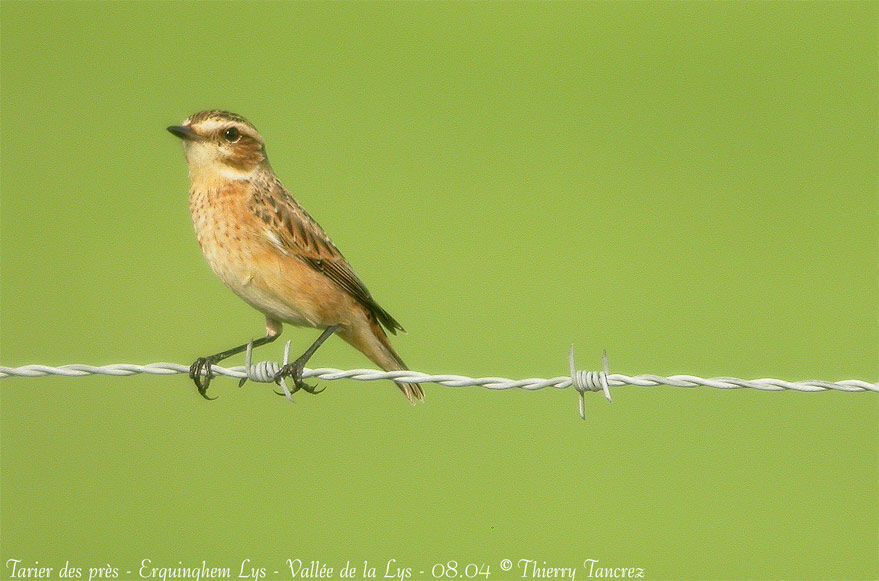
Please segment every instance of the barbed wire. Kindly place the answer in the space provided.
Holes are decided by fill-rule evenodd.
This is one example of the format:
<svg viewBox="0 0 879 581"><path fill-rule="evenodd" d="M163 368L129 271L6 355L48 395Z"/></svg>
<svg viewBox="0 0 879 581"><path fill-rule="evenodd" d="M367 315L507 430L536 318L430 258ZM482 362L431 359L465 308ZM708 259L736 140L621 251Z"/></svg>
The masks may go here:
<svg viewBox="0 0 879 581"><path fill-rule="evenodd" d="M631 386L646 387L665 386L686 388L705 387L720 389L738 389L747 388L765 391L783 391L818 392L832 390L846 392L879 392L879 384L858 380L827 381L815 380L794 382L769 378L747 380L731 377L703 378L691 375L664 376L649 374L630 376L609 372L606 352L603 357L603 371L582 371L575 369L573 344L569 352L570 375L550 378L529 378L516 380L500 377L471 377L447 374L430 374L414 371L383 371L367 369L304 368L302 379L315 378L327 381L346 379L362 381L390 380L402 383L433 383L452 388L479 387L494 390L520 389L530 391L548 388L562 389L573 388L580 394L579 409L580 417L585 419L585 391L601 391L611 402L610 387ZM79 377L88 375L127 376L140 374L169 375L189 373L190 366L172 363L159 362L145 365L127 364L114 364L99 366L72 364L59 366L31 365L16 367L0 366L0 379L12 377L37 377L52 376ZM247 347L246 365L227 368L215 365L211 367L212 376L224 376L264 383L272 383L281 367L289 362L290 341L286 343L283 364L268 360L252 364L252 347ZM282 378L279 382L288 400L294 401Z"/></svg>

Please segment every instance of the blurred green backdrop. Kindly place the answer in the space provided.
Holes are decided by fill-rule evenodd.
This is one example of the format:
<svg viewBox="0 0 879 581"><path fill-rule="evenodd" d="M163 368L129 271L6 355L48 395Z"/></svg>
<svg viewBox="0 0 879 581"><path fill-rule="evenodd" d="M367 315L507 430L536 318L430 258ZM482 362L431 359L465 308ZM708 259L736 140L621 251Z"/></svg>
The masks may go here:
<svg viewBox="0 0 879 581"><path fill-rule="evenodd" d="M264 134L275 171L334 239L376 297L410 331L394 343L413 370L481 376L549 377L566 373L568 345L575 343L580 367L595 370L606 347L613 372L876 381L879 340L877 246L877 3L22 3L2 2L2 365L190 361L262 334L262 318L227 290L206 267L192 233L187 204L188 179L180 144L165 128L204 108L225 108L248 117ZM239 566L244 558L281 580L287 558L377 566L380 578L389 559L428 580L435 562L488 563L492 580L522 576L500 571L502 558L579 568L591 557L605 567L640 567L653 579L872 578L879 576L878 397L868 394L618 388L612 405L590 394L586 422L577 419L574 391L507 392L427 386L427 403L412 410L389 383L332 382L318 398L302 395L293 407L262 385L214 381L215 402L203 401L185 376L2 380L2 558L57 567L110 565L132 579L146 557L156 566ZM369 362L335 338L312 361L313 366L363 367ZM288 328L283 336L304 347L317 333ZM281 358L278 344L259 351L261 358Z"/></svg>

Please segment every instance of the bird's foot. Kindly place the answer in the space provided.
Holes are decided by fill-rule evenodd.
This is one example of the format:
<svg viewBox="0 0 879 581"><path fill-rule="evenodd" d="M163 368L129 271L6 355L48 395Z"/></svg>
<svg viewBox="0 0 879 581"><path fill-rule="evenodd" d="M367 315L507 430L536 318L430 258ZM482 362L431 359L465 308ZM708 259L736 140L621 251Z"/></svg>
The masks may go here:
<svg viewBox="0 0 879 581"><path fill-rule="evenodd" d="M310 385L302 380L302 376L306 360L301 357L292 363L282 366L274 378L275 382L279 384L282 379L289 377L294 381L294 386L289 393L294 393L301 390L311 394L316 394L322 392L325 388L318 389L316 385ZM276 391L277 395L286 395L286 393L280 393Z"/></svg>
<svg viewBox="0 0 879 581"><path fill-rule="evenodd" d="M189 375L194 382L200 395L209 401L217 398L211 397L207 395L207 390L210 384L212 376L212 365L219 361L213 356L208 357L200 357L190 366Z"/></svg>

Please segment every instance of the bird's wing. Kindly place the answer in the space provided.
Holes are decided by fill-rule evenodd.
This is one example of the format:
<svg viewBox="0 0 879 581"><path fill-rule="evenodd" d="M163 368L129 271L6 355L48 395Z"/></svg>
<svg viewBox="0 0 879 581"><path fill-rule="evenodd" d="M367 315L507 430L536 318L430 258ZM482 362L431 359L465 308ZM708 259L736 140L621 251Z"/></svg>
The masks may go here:
<svg viewBox="0 0 879 581"><path fill-rule="evenodd" d="M404 328L377 303L343 256L320 226L285 189L277 180L269 195L256 194L251 202L251 210L267 224L270 242L287 254L295 257L326 276L347 293L358 301L383 325L392 333Z"/></svg>

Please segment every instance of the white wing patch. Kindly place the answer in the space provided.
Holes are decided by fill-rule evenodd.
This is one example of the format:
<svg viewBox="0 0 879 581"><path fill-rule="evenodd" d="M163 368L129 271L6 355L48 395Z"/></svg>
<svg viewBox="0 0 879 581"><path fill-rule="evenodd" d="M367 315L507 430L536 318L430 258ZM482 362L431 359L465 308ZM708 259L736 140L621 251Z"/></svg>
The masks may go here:
<svg viewBox="0 0 879 581"><path fill-rule="evenodd" d="M278 236L273 230L269 229L263 229L264 234L272 244L274 246L285 255L290 256L289 252L284 246Z"/></svg>

